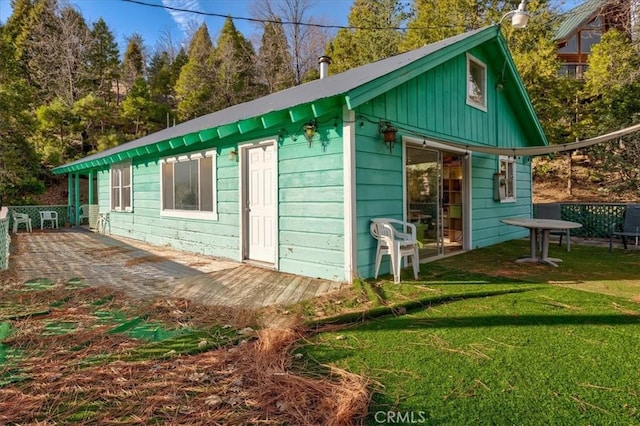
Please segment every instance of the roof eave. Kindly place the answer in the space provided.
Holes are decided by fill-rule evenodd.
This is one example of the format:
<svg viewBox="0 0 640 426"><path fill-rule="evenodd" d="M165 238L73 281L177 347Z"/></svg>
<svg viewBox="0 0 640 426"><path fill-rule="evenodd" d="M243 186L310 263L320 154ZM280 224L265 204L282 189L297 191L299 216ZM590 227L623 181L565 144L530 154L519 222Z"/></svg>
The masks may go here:
<svg viewBox="0 0 640 426"><path fill-rule="evenodd" d="M311 116L316 119L347 102L341 94L329 97L317 99L312 102L277 111L270 111L262 115L246 118L229 123L221 123L220 125L184 135L165 139L104 156L104 152L97 153L76 161L53 168L52 173L56 175L67 173L77 173L81 171L125 161L134 157L144 156L182 148L186 146L195 146L201 143L224 139L239 134L246 134L259 130L265 130L280 125L285 121L289 123L296 123L307 119Z"/></svg>

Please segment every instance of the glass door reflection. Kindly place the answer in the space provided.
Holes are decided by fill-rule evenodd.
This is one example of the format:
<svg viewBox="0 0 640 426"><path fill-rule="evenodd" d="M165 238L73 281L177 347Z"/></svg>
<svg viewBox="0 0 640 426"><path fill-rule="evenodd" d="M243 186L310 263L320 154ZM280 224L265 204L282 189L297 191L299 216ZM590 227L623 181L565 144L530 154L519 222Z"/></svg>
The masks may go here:
<svg viewBox="0 0 640 426"><path fill-rule="evenodd" d="M422 244L419 255L421 259L444 255L456 251L462 250L464 233L463 224L463 183L464 157L457 154L415 146L408 146L407 151L405 168L406 172L406 211L408 220L416 225L417 237Z"/></svg>
<svg viewBox="0 0 640 426"><path fill-rule="evenodd" d="M438 151L408 146L406 158L406 184L407 216L408 220L416 225L417 237L422 244L419 255L421 259L444 254L441 196L442 192L442 153Z"/></svg>

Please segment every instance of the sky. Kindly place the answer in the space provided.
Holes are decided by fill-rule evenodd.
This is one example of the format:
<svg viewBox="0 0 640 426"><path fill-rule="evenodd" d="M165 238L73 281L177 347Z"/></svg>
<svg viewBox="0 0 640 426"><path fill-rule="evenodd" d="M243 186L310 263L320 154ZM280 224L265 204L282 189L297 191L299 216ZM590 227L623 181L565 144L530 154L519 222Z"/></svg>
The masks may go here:
<svg viewBox="0 0 640 426"><path fill-rule="evenodd" d="M166 9L151 7L120 0L68 0L68 2L78 8L89 25L102 17L112 32L122 52L126 47L126 38L135 33L141 34L147 46L153 50L157 41L161 34L169 32L174 42L179 42L184 39L190 20L196 19L200 22L205 21L214 43L226 19L222 17L206 17L194 14L171 11ZM234 17L250 17L250 7L253 0L139 0L146 3L219 14ZM354 0L315 0L316 4L312 10L314 16L321 17L323 22L333 25L346 25L349 11ZM250 40L261 35L255 25L239 19L234 19L234 23L239 31ZM0 21L4 23L11 14L11 0L0 0Z"/></svg>

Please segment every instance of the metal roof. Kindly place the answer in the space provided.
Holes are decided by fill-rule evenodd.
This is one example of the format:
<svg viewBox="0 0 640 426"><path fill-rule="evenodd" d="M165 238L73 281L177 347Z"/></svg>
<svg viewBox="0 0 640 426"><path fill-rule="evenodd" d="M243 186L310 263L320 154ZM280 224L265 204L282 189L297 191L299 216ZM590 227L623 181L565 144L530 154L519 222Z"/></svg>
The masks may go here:
<svg viewBox="0 0 640 426"><path fill-rule="evenodd" d="M563 14L564 19L561 22L554 36L554 41L564 41L571 37L575 32L579 28L597 14L606 4L608 0L589 0Z"/></svg>
<svg viewBox="0 0 640 426"><path fill-rule="evenodd" d="M460 48L467 48L463 41L474 43L497 38L504 54L510 59L498 26L494 25L465 33L407 52L321 79L316 80L196 118L132 141L54 168L53 173L59 174L99 167L138 156L154 154L240 133L282 125L283 120L293 123L319 116L336 107L344 105L352 109L388 89L390 84L396 85L418 73L426 71L424 67L410 66L423 58L435 58L437 52L454 52L444 48L460 43ZM515 76L518 96L524 97L528 114L535 132L541 136L541 140L546 144L546 139L513 63L508 59L510 72ZM394 79L390 82L382 78L394 74Z"/></svg>

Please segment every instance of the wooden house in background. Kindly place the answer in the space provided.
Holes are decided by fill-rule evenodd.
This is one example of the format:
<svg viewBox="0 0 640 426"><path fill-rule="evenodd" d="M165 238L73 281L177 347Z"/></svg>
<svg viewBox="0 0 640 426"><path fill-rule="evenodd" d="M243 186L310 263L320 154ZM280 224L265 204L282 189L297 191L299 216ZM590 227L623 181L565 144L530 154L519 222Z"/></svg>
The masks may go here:
<svg viewBox="0 0 640 426"><path fill-rule="evenodd" d="M615 28L622 32L631 33L631 13L629 0L588 0L563 14L561 22L554 37L557 46L558 56L562 63L560 74L582 79L587 68L589 56L592 46L600 42L602 35L610 29Z"/></svg>
<svg viewBox="0 0 640 426"><path fill-rule="evenodd" d="M376 243L369 230L371 218L388 217L416 222L423 245L420 258L424 261L525 236L527 231L501 224L499 219L516 216L531 217L532 208L531 164L529 158L510 155L510 148L546 145L547 141L497 25L462 34L424 47L209 114L56 168L56 174L68 174L71 211L77 216L81 203L88 202L109 215L110 233L151 243L260 265L285 272L340 281L373 276ZM99 188L89 194L89 200L80 200L79 176L87 177ZM496 155L476 151L488 147L503 149Z"/></svg>

